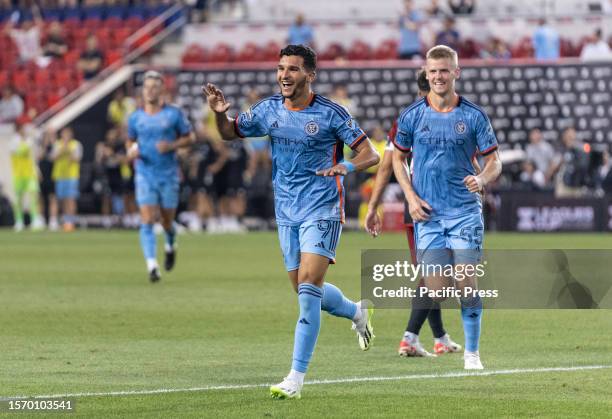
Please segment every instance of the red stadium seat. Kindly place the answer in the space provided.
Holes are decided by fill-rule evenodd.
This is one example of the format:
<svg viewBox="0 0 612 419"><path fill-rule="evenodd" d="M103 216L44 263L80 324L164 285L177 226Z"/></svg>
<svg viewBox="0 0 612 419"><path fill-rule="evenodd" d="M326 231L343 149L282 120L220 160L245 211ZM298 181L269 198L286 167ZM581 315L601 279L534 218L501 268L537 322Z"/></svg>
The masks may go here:
<svg viewBox="0 0 612 419"><path fill-rule="evenodd" d="M107 50L105 54L106 65L110 65L114 63L123 59L123 54L118 50Z"/></svg>
<svg viewBox="0 0 612 419"><path fill-rule="evenodd" d="M222 43L216 45L209 56L209 62L221 63L228 62L232 62L234 59L234 54L233 50L229 45Z"/></svg>
<svg viewBox="0 0 612 419"><path fill-rule="evenodd" d="M206 49L199 45L196 44L192 44L187 47L182 57L182 61L184 64L203 63L208 60L208 53Z"/></svg>
<svg viewBox="0 0 612 419"><path fill-rule="evenodd" d="M11 81L13 85L17 90L22 90L31 86L31 80L29 71L21 69L13 72Z"/></svg>
<svg viewBox="0 0 612 419"><path fill-rule="evenodd" d="M321 60L335 60L339 58L345 58L346 54L343 47L337 43L332 43L327 47L321 55Z"/></svg>
<svg viewBox="0 0 612 419"><path fill-rule="evenodd" d="M366 60L370 59L371 55L371 50L369 45L362 41L358 40L353 42L353 43L347 52L347 58L350 60Z"/></svg>
<svg viewBox="0 0 612 419"><path fill-rule="evenodd" d="M273 41L269 41L266 45L261 52L261 61L276 61L278 60L281 47L279 44Z"/></svg>
<svg viewBox="0 0 612 419"><path fill-rule="evenodd" d="M260 61L261 59L260 49L253 43L248 43L244 45L244 46L237 55L236 60L238 62L251 62Z"/></svg>
<svg viewBox="0 0 612 419"><path fill-rule="evenodd" d="M385 40L376 48L372 55L374 59L381 60L396 59L398 55L397 50L397 41L393 40Z"/></svg>
<svg viewBox="0 0 612 419"><path fill-rule="evenodd" d="M469 38L461 42L458 53L459 53L459 58L464 59L474 59L480 57L480 53L481 47L475 40Z"/></svg>
<svg viewBox="0 0 612 419"><path fill-rule="evenodd" d="M37 87L41 86L45 86L49 85L51 77L50 76L50 71L46 68L39 68L34 74L34 82Z"/></svg>

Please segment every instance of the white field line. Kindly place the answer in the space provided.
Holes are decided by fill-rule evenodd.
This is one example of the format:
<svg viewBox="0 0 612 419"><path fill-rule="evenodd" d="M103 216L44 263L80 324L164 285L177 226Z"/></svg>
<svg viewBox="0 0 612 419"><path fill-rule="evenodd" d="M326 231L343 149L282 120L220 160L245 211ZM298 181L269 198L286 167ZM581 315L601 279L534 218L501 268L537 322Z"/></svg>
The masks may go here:
<svg viewBox="0 0 612 419"><path fill-rule="evenodd" d="M606 369L611 369L612 365L592 365L588 366L558 367L513 369L467 372L458 372L389 376L356 377L332 379L305 381L305 385L319 385L353 383L409 380L438 379L503 375L556 372L567 372ZM17 399L53 399L87 397L130 396L135 395L148 395L187 392L203 392L229 390L251 389L271 386L273 383L263 383L261 384L227 385L222 385L186 388L117 391L105 392L89 392L20 396L0 396L0 401L5 401Z"/></svg>

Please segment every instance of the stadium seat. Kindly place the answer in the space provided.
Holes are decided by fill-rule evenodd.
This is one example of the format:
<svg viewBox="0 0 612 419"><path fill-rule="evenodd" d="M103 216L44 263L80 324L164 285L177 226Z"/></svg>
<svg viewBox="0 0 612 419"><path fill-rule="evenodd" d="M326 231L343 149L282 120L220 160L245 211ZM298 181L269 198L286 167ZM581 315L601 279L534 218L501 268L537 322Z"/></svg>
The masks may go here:
<svg viewBox="0 0 612 419"><path fill-rule="evenodd" d="M118 50L114 50L110 49L112 50L107 50L105 53L105 58L106 64L107 66L112 64L123 59L123 54Z"/></svg>
<svg viewBox="0 0 612 419"><path fill-rule="evenodd" d="M232 48L228 45L224 43L221 43L216 45L209 56L209 62L221 63L226 62L232 62L234 59L234 52Z"/></svg>
<svg viewBox="0 0 612 419"><path fill-rule="evenodd" d="M207 50L203 47L196 44L192 44L187 47L182 57L183 64L203 63L208 61L208 54Z"/></svg>
<svg viewBox="0 0 612 419"><path fill-rule="evenodd" d="M475 59L480 57L480 53L481 47L475 39L468 38L461 42L458 53L460 59Z"/></svg>
<svg viewBox="0 0 612 419"><path fill-rule="evenodd" d="M248 43L244 45L244 46L237 55L236 60L238 62L251 62L260 61L261 56L259 47L253 43Z"/></svg>
<svg viewBox="0 0 612 419"><path fill-rule="evenodd" d="M398 55L397 52L397 41L392 39L390 40L385 40L374 50L372 54L372 58L379 60L396 59Z"/></svg>
<svg viewBox="0 0 612 419"><path fill-rule="evenodd" d="M371 58L371 50L369 45L362 41L356 40L351 46L347 52L347 58L350 60L367 60Z"/></svg>
<svg viewBox="0 0 612 419"><path fill-rule="evenodd" d="M274 61L278 60L279 53L282 47L277 43L273 41L269 41L264 47L261 52L261 61Z"/></svg>
<svg viewBox="0 0 612 419"><path fill-rule="evenodd" d="M346 56L344 49L339 43L331 43L323 52L321 55L321 60L335 60L339 58L342 58Z"/></svg>

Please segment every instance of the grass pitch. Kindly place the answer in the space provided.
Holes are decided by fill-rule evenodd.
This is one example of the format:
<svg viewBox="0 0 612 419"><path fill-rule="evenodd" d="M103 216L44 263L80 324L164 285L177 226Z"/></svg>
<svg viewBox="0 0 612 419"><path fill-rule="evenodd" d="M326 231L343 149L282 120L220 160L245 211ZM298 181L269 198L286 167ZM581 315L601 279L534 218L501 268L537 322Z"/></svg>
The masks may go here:
<svg viewBox="0 0 612 419"><path fill-rule="evenodd" d="M300 401L271 401L265 384L278 382L290 368L294 326L299 308L286 276L275 232L236 236L181 235L177 267L158 284L148 283L136 232L80 232L69 234L0 232L0 238L0 397L75 394L76 412L70 417L416 417L445 415L463 417L519 416L554 417L610 417L612 413L612 368L547 372L544 368L612 366L612 310L488 310L484 314L481 353L486 372L506 370L506 374L465 376L460 353L432 359L402 359L395 352L409 313L399 310L378 310L373 322L377 337L371 351L361 352L348 321L323 315L321 332L307 379ZM373 241L364 233L343 233L338 251L338 264L330 268L327 279L341 287L348 297L358 299L361 248L406 248L404 235L385 234ZM609 235L530 235L488 234L487 248L612 248ZM449 310L443 313L446 328L456 341L463 342L459 311ZM431 332L425 324L421 341L432 346Z"/></svg>

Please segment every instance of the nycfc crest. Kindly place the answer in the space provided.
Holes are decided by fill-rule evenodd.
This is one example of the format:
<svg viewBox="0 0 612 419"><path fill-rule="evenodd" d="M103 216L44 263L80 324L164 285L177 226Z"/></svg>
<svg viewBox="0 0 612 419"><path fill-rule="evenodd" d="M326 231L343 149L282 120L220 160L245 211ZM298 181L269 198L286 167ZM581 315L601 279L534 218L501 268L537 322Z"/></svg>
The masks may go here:
<svg viewBox="0 0 612 419"><path fill-rule="evenodd" d="M306 134L312 136L316 135L319 131L319 127L317 123L313 121L309 121L311 122L307 123L304 129L305 129Z"/></svg>
<svg viewBox="0 0 612 419"><path fill-rule="evenodd" d="M454 128L457 134L461 134L465 133L466 129L466 126L464 122L462 121L460 121L456 123Z"/></svg>

